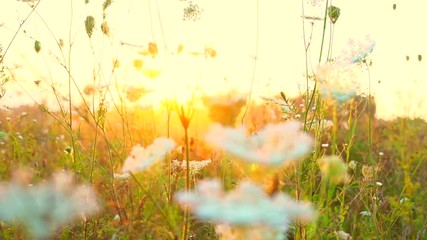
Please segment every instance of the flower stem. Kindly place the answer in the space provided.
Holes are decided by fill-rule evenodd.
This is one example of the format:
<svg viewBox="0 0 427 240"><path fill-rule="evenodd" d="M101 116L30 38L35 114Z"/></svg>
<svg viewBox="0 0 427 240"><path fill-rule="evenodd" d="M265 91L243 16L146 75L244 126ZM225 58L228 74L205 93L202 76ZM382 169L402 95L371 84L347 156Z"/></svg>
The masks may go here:
<svg viewBox="0 0 427 240"><path fill-rule="evenodd" d="M335 155L338 150L337 136L338 126L337 110L337 106L335 103L333 106L333 124L332 141L332 155Z"/></svg>
<svg viewBox="0 0 427 240"><path fill-rule="evenodd" d="M184 131L185 135L184 137L185 143L186 166L186 183L185 188L187 192L190 190L190 177L189 150L188 128L189 127L184 127ZM189 220L189 216L188 207L186 206L184 210L184 225L183 236L182 240L183 240L187 239L188 232L190 227Z"/></svg>

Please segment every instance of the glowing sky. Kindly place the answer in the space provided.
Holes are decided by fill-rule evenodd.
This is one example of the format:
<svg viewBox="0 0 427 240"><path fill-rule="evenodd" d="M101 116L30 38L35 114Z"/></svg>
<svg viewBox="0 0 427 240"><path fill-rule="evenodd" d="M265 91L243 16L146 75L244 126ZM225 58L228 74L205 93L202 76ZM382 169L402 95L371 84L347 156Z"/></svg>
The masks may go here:
<svg viewBox="0 0 427 240"><path fill-rule="evenodd" d="M72 42L71 63L71 72L80 89L93 82L94 70L97 77L96 84L102 86L115 86L119 83L128 86L144 86L154 90L150 98L162 98L174 95L188 95L194 85L201 87L204 93L213 93L232 88L247 94L251 86L257 37L257 12L258 16L258 50L253 96L277 94L280 90L294 95L305 88L304 71L305 66L301 10L301 1L263 0L251 0L194 0L203 11L197 21L182 21L184 7L188 5L186 1L172 0L115 0L105 14L110 28L110 38L103 35L99 27L102 22L102 0L90 0L88 5L82 0L41 0L39 6L22 28L6 56L5 63L15 75L17 81L6 84L6 96L0 100L0 104L11 107L20 104L53 100L51 84L66 97L68 82L67 73L61 65L68 62L68 45ZM356 1L334 0L333 4L341 9L341 15L335 26L333 54L337 55L347 47L348 38L361 39L368 34L376 41L376 46L370 57L374 65L370 68L371 86L377 100L377 116L387 118L402 115L427 117L427 106L424 101L424 91L427 87L427 34L423 32L426 16L423 12L427 7L427 2L422 0L405 0L383 1L361 0ZM28 3L14 0L2 0L0 7L0 43L6 48L20 24L31 11ZM310 59L311 68L316 69L320 43L322 22L314 23ZM155 69L161 72L158 78L151 79L133 67L133 59L142 59L145 69ZM149 42L156 42L159 48L159 54L155 59L137 54L147 47ZM85 32L84 21L88 15L94 15L96 22L96 29L90 40ZM323 17L323 7L312 7L306 2L305 15ZM206 47L216 49L216 58L195 57L189 53L203 52ZM363 91L367 89L368 73L365 68L360 68L360 80ZM120 66L112 77L111 71L114 58L120 61ZM34 40L40 41L42 47L39 53L34 52ZM57 42L60 38L64 41L64 60ZM184 54L176 55L178 44L184 45ZM306 21L306 37L310 36L311 24ZM425 57L419 62L418 55ZM33 82L40 80L39 87Z"/></svg>

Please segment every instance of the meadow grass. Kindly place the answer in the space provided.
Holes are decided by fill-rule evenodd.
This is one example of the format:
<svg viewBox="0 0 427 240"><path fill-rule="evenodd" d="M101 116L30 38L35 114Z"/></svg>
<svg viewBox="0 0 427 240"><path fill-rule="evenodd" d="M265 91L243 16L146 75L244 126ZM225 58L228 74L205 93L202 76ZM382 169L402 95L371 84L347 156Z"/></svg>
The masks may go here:
<svg viewBox="0 0 427 240"><path fill-rule="evenodd" d="M191 186L195 187L201 179L219 178L226 189L232 190L244 179L250 179L261 184L268 193L284 192L298 199L312 202L318 217L309 224L300 225L296 223L289 224L288 239L336 239L341 230L354 239L423 239L425 224L424 184L425 174L424 160L426 143L423 134L427 127L423 120L402 118L390 121L374 120L374 130L373 149L375 161L374 165L368 160L367 123L366 111L352 116L338 114L337 119L338 130L336 155L341 156L346 167L339 177L346 180L335 182L324 177L319 159L332 153L332 129L314 129L320 136L312 153L295 165L273 171L245 164L229 155L221 153L193 137L188 147L191 160L212 159L211 163L190 176ZM175 193L186 188L187 181L186 168L176 169L171 167L172 159L185 160L185 141L181 141L176 149L146 171L134 174L129 178L122 179L112 176L111 172L118 173L130 151L131 146L137 142L151 142L154 136L141 133L144 129L136 127L126 132L111 128L95 145L93 140L96 136L92 126L82 118L74 131L78 144L76 148L70 148L71 142L66 131L59 123L37 107L25 106L1 115L2 135L1 148L2 160L2 181L9 181L11 172L24 166L33 172L32 183L40 182L58 170L65 169L74 173L79 182L90 183L96 190L101 208L98 214L60 228L54 235L58 237L78 239L82 238L95 239L99 238L134 239L162 239L179 238L183 231L184 213L173 199ZM188 235L198 239L218 239L212 224L203 222L190 216ZM1 225L4 238L22 238L26 235L22 227L16 227L5 222ZM106 124L122 118L116 114L107 114ZM341 107L355 108L367 101L363 99ZM262 110L254 108L254 118L259 117ZM138 118L137 112L127 115L128 119ZM72 159L77 150L79 159ZM180 124L175 117L173 124Z"/></svg>

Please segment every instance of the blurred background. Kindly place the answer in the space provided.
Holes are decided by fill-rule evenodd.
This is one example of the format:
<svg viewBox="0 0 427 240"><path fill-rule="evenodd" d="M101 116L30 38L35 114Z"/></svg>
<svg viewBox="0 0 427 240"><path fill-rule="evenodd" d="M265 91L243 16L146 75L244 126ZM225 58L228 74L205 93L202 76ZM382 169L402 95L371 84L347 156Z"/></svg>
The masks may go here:
<svg viewBox="0 0 427 240"><path fill-rule="evenodd" d="M6 107L15 107L23 104L44 103L54 109L57 104L53 89L62 95L64 101L68 101L68 68L75 83L72 87L74 105L81 100L78 93L88 86L111 89L106 103L118 97L124 88L144 89L146 96L138 100L139 105L157 105L164 99L174 97L181 99L189 98L196 89L203 94L215 94L235 90L247 95L253 88L252 97L257 100L261 96L273 96L283 91L290 96L296 96L306 90L304 38L311 43L308 54L310 72L317 70L323 21L315 19L324 17L324 1L292 1L218 0L214 1L156 0L139 1L129 0L113 1L107 9L103 9L103 0L53 0L29 1L3 0L0 9L0 43L4 51L13 39L4 59L4 64L14 77L5 85L6 95L0 100L0 104ZM387 119L403 116L427 118L427 106L424 100L424 92L427 87L427 68L426 64L427 34L423 31L426 16L422 11L427 8L427 2L420 0L371 1L367 0L351 1L334 0L332 4L340 8L341 14L334 26L332 58L351 47L349 39L363 40L367 35L375 40L376 45L368 59L372 64L369 69L363 65L356 65L361 91L367 94L370 86L376 102L377 117ZM93 16L96 24L90 39L85 29L85 21L88 16ZM325 46L328 46L330 29L329 23L326 29ZM150 43L156 45L156 53L149 52ZM13 38L22 23L22 27L14 39ZM304 2L304 14L301 10Z"/></svg>

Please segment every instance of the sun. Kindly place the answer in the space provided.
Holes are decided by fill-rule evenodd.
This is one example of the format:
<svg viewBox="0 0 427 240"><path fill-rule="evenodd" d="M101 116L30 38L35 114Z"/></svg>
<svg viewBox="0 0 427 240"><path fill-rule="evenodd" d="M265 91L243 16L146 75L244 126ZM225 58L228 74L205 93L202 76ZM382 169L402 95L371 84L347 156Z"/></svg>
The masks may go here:
<svg viewBox="0 0 427 240"><path fill-rule="evenodd" d="M200 99L204 96L224 93L232 90L225 77L221 76L221 71L218 67L217 50L212 46L200 47L196 48L182 44L178 44L174 51L168 52L159 46L154 42L149 42L142 47L124 56L123 63L120 64L120 70L117 71L117 76L120 81L120 85L127 101L148 104L155 108L159 108L165 100L173 100L181 104L187 103L196 99Z"/></svg>

